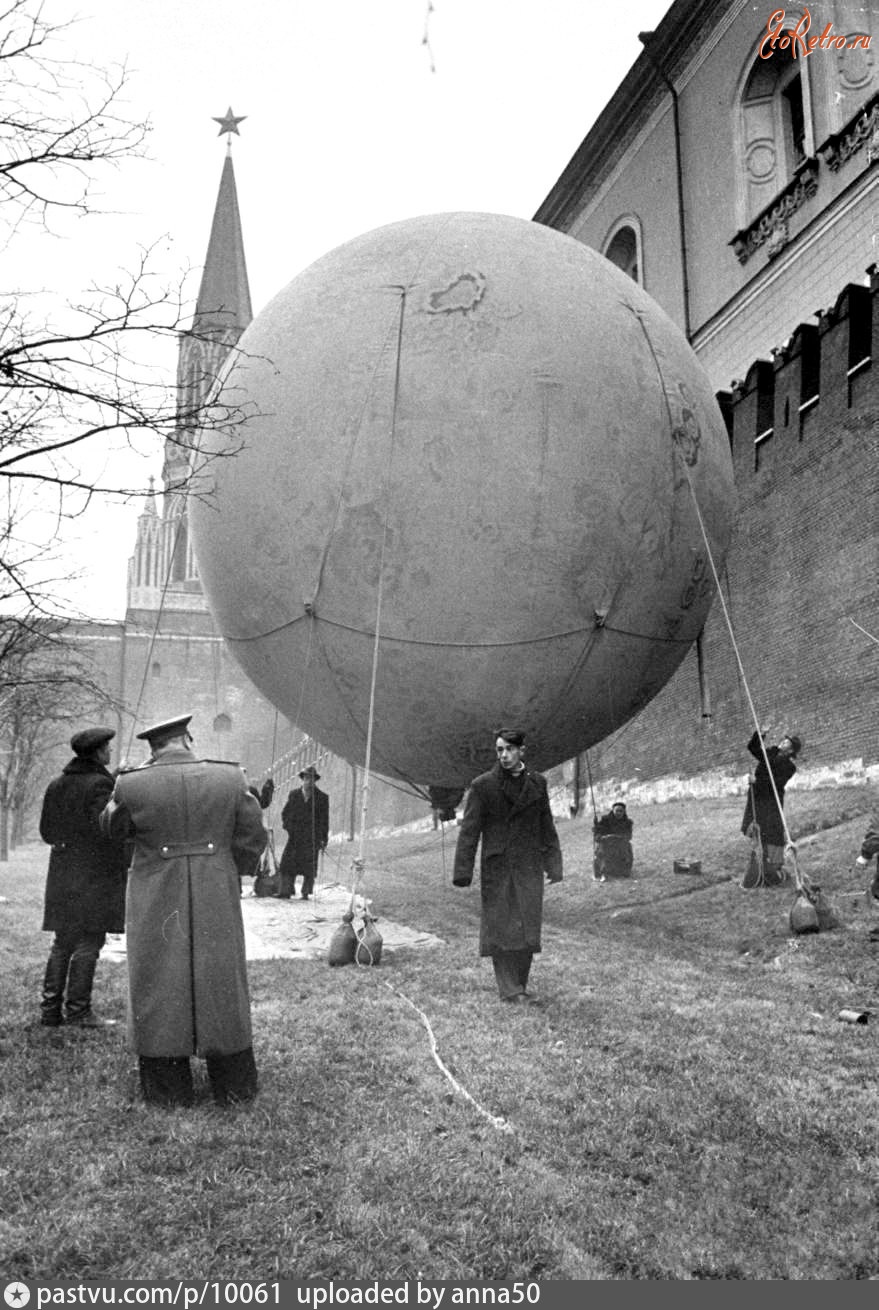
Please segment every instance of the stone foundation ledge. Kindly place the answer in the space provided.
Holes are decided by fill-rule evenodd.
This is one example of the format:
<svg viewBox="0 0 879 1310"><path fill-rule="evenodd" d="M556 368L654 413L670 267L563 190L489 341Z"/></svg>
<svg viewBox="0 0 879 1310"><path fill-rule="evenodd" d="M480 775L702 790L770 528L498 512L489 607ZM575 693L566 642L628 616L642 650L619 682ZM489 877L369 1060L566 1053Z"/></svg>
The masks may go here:
<svg viewBox="0 0 879 1310"><path fill-rule="evenodd" d="M727 796L745 796L750 772L734 775L720 769L689 777L670 775L643 781L639 779L604 779L594 787L596 807L603 812L617 799L622 799L627 803L654 804L683 799L715 799ZM879 761L866 765L861 757L856 757L821 766L800 766L796 775L787 786L787 792L839 786L879 785ZM554 789L551 799L553 812L557 817L568 816L573 799L570 788L564 785ZM581 814L585 802L591 813L591 801L588 792L581 799Z"/></svg>

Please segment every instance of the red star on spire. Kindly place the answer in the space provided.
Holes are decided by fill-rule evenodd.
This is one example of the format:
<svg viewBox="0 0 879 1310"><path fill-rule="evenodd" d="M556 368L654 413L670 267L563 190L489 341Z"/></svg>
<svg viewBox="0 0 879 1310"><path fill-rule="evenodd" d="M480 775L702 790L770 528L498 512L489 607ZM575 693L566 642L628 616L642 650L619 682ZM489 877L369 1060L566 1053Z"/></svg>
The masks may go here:
<svg viewBox="0 0 879 1310"><path fill-rule="evenodd" d="M247 116L235 116L230 105L225 116L221 117L214 116L212 119L220 124L220 129L218 135L229 134L233 134L240 135L238 125Z"/></svg>

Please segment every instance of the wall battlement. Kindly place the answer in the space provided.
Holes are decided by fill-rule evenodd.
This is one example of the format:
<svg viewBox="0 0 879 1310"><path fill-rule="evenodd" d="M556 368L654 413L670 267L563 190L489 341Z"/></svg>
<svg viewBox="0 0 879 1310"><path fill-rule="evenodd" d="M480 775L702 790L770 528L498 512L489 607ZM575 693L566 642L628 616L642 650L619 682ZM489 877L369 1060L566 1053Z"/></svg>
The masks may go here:
<svg viewBox="0 0 879 1310"><path fill-rule="evenodd" d="M832 767L837 761L859 757L867 766L879 760L879 649L855 624L879 636L879 535L876 528L879 457L879 269L868 269L870 286L848 284L814 324L802 324L766 359L755 360L744 377L718 396L730 436L738 500L737 531L721 578L733 635L716 600L706 625L703 642L708 704L701 700L695 651L691 651L668 686L633 720L589 753L595 774L635 783L665 777L689 778L719 769L737 777L750 768L745 745L754 727L733 644L734 638L760 723L779 736L795 730L806 740L800 769Z"/></svg>

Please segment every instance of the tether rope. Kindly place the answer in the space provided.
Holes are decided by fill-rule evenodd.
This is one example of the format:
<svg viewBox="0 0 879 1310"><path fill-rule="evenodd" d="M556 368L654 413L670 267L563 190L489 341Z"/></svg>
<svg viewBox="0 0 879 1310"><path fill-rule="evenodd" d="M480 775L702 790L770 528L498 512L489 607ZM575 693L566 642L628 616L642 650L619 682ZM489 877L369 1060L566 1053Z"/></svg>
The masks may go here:
<svg viewBox="0 0 879 1310"><path fill-rule="evenodd" d="M753 828L749 830L753 856L753 886L766 886L766 870L763 856L762 833L756 818L756 806L754 790L754 776L749 768L748 784L749 812L753 817ZM726 597L731 623L733 618L732 611L732 590L727 567L724 564L724 579L726 583ZM739 878L733 879L742 890L751 888L752 869L748 868ZM741 672L737 669L737 686L740 712L744 715L744 690Z"/></svg>
<svg viewBox="0 0 879 1310"><path fill-rule="evenodd" d="M869 632L849 616L848 617L848 621L852 624L871 641L875 644L879 646L879 639Z"/></svg>
<svg viewBox="0 0 879 1310"><path fill-rule="evenodd" d="M390 436L384 482L384 510L380 553L379 557L373 653L371 673L364 768L361 789L361 809L358 854L352 861L351 911L354 910L357 881L363 877L365 861L366 822L368 810L372 746L375 712L375 698L380 642L381 619L390 508L390 478L395 446L399 399L403 329L407 290L401 286L399 318L398 322Z"/></svg>
<svg viewBox="0 0 879 1310"><path fill-rule="evenodd" d="M603 622L599 626L594 621L569 629L527 637L523 636L502 641L480 641L458 642L434 639L395 636L387 633L382 636L383 643L453 650L487 650L529 646L592 633L598 630L611 632L652 643L692 645L692 639L671 637L658 634L642 633L615 627ZM224 634L228 642L242 644L275 635L305 621L310 615L299 615L272 628L258 633L239 636ZM374 637L374 631L330 618L323 613L319 616L323 625L357 635Z"/></svg>
<svg viewBox="0 0 879 1310"><path fill-rule="evenodd" d="M785 849L790 852L793 865L795 886L798 892L804 892L808 885L799 868L795 847L785 817L783 807L772 770L741 656L724 596L712 549L688 465L679 442L662 371L650 337L640 314L634 311L640 325L652 357L659 379L675 451L679 459L686 479L695 513L707 554L718 599L720 603L745 693L758 738L785 839Z"/></svg>
<svg viewBox="0 0 879 1310"><path fill-rule="evenodd" d="M418 1015L427 1032L432 1058L443 1075L458 1094L466 1100L498 1131L509 1134L513 1132L511 1125L503 1118L492 1114L481 1105L457 1080L439 1056L437 1041L426 1014L406 996L388 982L383 980L384 985L397 996Z"/></svg>
<svg viewBox="0 0 879 1310"><path fill-rule="evenodd" d="M594 822L597 822L598 816L594 790L591 765L588 750L584 752L586 764Z"/></svg>
<svg viewBox="0 0 879 1310"><path fill-rule="evenodd" d="M743 687L753 720L785 839L785 849L790 851L793 867L795 885L798 891L805 891L807 883L799 868L796 851L786 819L766 748L738 645L723 595L712 551L689 471L681 454L697 518L709 558L709 562L730 638L734 655L741 675Z"/></svg>

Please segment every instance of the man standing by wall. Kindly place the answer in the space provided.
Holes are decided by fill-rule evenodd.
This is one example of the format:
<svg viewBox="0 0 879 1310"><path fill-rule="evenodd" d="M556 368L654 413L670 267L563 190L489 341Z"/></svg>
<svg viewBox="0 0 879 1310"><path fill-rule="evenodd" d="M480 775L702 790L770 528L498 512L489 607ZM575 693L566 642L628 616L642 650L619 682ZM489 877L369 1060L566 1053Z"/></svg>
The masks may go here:
<svg viewBox="0 0 879 1310"><path fill-rule="evenodd" d="M249 792L243 771L237 764L197 759L190 749L189 714L154 725L137 735L150 744L151 758L145 767L120 775L100 823L109 836L134 838L134 853L129 876L126 919L129 978L129 1019L132 1044L139 1057L141 1087L146 1100L165 1105L190 1105L194 1100L190 1056L204 1056L215 1101L221 1104L253 1098L257 1087L238 875L252 875L266 840L259 804Z"/></svg>
<svg viewBox="0 0 879 1310"><path fill-rule="evenodd" d="M291 791L282 811L281 822L288 836L279 869L281 881L278 896L288 898L295 893L295 884L298 877L302 878L301 897L306 900L313 891L319 855L327 845L329 833L329 797L315 785L321 776L312 764L299 772L302 787Z"/></svg>
<svg viewBox="0 0 879 1310"><path fill-rule="evenodd" d="M501 1000L518 1004L535 999L526 989L533 955L541 950L544 872L552 883L562 880L562 854L550 807L546 782L542 774L529 772L524 765L524 733L514 729L498 731L495 743L497 762L492 770L477 777L469 788L456 849L453 880L455 886L469 886L472 881L477 844L482 840L480 874L482 910L480 936L480 955L491 957Z"/></svg>
<svg viewBox="0 0 879 1310"><path fill-rule="evenodd" d="M43 930L55 932L45 974L41 1006L41 1024L52 1028L64 1022L80 1027L97 1028L114 1025L116 1021L99 1019L91 1010L92 988L97 962L107 932L123 932L124 924L126 860L123 841L103 837L98 819L113 789L113 778L108 769L113 729L94 727L75 733L70 742L74 755L58 778L51 780L44 797L40 821L40 836L52 846L45 892Z"/></svg>
<svg viewBox="0 0 879 1310"><path fill-rule="evenodd" d="M756 885L779 886L787 880L783 865L785 854L785 826L782 813L786 785L797 771L795 759L802 749L802 739L793 734L785 735L777 745L765 747L766 731L762 729L753 733L747 748L757 761L753 777L749 781L749 790L741 826L742 833L752 839L753 854L743 885L748 888Z"/></svg>

